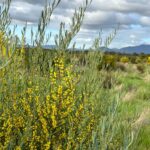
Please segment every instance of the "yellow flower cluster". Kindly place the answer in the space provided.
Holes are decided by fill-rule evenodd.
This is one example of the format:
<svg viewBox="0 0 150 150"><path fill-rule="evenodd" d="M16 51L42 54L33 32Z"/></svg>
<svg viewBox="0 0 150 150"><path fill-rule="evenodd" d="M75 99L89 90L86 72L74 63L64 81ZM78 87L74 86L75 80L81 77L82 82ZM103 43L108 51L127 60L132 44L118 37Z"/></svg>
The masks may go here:
<svg viewBox="0 0 150 150"><path fill-rule="evenodd" d="M150 55L147 59L147 63L150 64Z"/></svg>
<svg viewBox="0 0 150 150"><path fill-rule="evenodd" d="M10 57L12 53L12 49L10 48L9 48L8 44L9 46L8 41L9 40L5 37L5 33L1 31L0 32L0 57L3 57L0 59L5 59Z"/></svg>
<svg viewBox="0 0 150 150"><path fill-rule="evenodd" d="M0 47L1 55L2 57L6 56L6 47L4 41L5 41L4 38L4 33L0 31Z"/></svg>
<svg viewBox="0 0 150 150"><path fill-rule="evenodd" d="M42 81L37 81L30 77L28 81L21 79L20 81L19 79L21 75L13 78L13 84L10 85L6 80L6 83L2 82L5 89L3 98L0 102L0 106L3 105L0 109L1 114L0 121L0 149L8 149L8 147L12 146L12 149L34 149L32 150L41 149L45 150L54 149L73 149L77 148L76 143L80 144L83 141L89 141L92 131L94 124L94 117L92 113L91 108L87 108L92 106L85 100L84 96L82 96L76 91L79 78L72 70L73 70L72 66L66 66L64 57L55 57L54 60L54 64L51 68L49 78L45 77L46 78ZM13 89L13 91L9 93L9 89ZM83 119L88 118L86 121ZM22 82L22 88L20 85ZM46 83L42 84L43 81Z"/></svg>
<svg viewBox="0 0 150 150"><path fill-rule="evenodd" d="M129 58L125 56L124 56L120 58L120 62L124 63L128 63L129 62Z"/></svg>

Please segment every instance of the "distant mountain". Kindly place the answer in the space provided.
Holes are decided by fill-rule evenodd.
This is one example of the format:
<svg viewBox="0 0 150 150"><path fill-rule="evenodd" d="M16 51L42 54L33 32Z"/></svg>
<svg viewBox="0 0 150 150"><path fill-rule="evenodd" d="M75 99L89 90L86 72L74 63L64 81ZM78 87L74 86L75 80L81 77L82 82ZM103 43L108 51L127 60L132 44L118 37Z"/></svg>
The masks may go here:
<svg viewBox="0 0 150 150"><path fill-rule="evenodd" d="M124 53L129 54L133 54L134 53L139 54L143 53L146 54L150 54L150 45L143 44L141 45L135 46L131 46L120 48L121 49L113 48L101 47L100 49L104 51L111 52ZM54 49L57 47L54 45L44 45L43 48L46 49ZM75 49L75 50L79 51L82 49L77 49L79 48Z"/></svg>
<svg viewBox="0 0 150 150"><path fill-rule="evenodd" d="M43 48L46 49L55 49L57 47L54 45L44 45Z"/></svg>
<svg viewBox="0 0 150 150"><path fill-rule="evenodd" d="M146 54L150 54L150 45L146 45L142 44L144 45L134 46L124 47L119 49L115 48L111 49L112 48L108 48L102 47L102 50L110 52L116 52L129 54L133 54L134 53L139 54L143 53Z"/></svg>
<svg viewBox="0 0 150 150"><path fill-rule="evenodd" d="M134 53L141 54L139 53L150 54L150 45L143 45L145 44L137 46L132 46L121 48L120 51L122 52L131 54Z"/></svg>

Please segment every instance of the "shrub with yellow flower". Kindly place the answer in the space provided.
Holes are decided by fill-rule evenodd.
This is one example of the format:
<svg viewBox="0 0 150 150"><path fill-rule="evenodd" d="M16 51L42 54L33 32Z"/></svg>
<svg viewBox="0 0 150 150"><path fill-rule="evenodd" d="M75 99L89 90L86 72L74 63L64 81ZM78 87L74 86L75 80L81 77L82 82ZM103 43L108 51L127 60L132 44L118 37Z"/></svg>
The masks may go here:
<svg viewBox="0 0 150 150"><path fill-rule="evenodd" d="M147 59L147 63L150 64L150 55Z"/></svg>
<svg viewBox="0 0 150 150"><path fill-rule="evenodd" d="M62 147L64 148L77 146L73 140L73 134L70 135L72 140L68 139L70 131L77 132L82 127L79 127L79 122L82 122L82 113L84 109L83 105L85 104L80 99L80 95L76 93L76 86L79 79L77 75L72 71L72 66L65 66L64 62L65 62L64 57L56 57L54 60L54 65L50 71L50 76L47 82L49 81L48 85L38 88L38 83L31 82L27 83L27 87L22 87L22 93L16 92L15 97L10 95L14 94L13 92L2 100L7 102L3 106L2 112L2 116L0 119L1 128L0 133L1 148L8 148L11 143L13 143L12 149L16 147L15 146L23 148L25 147L29 149L48 149L51 147L55 149ZM83 131L79 131L82 133L80 138L83 138L88 132L84 129ZM90 111L85 111L84 115L90 115ZM91 123L90 121L86 126L90 129ZM48 91L43 95L42 89ZM5 88L8 88L7 83ZM16 139L19 137L19 141ZM9 108L7 107L9 104ZM63 142L66 141L66 143Z"/></svg>
<svg viewBox="0 0 150 150"><path fill-rule="evenodd" d="M129 58L126 56L124 56L120 58L120 62L124 63L128 63L129 62Z"/></svg>

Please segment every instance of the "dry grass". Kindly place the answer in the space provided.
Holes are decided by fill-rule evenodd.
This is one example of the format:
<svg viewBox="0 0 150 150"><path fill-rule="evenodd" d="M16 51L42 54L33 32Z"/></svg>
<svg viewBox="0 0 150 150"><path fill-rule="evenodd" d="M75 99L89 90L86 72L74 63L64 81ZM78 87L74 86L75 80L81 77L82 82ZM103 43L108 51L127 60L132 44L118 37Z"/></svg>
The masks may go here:
<svg viewBox="0 0 150 150"><path fill-rule="evenodd" d="M133 124L134 127L139 127L147 125L150 125L150 108L145 109L142 113L141 113L139 117Z"/></svg>
<svg viewBox="0 0 150 150"><path fill-rule="evenodd" d="M136 91L134 90L127 92L124 97L123 100L125 102L132 101L136 95Z"/></svg>
<svg viewBox="0 0 150 150"><path fill-rule="evenodd" d="M123 84L121 84L116 86L115 86L114 90L115 88L115 91L121 91L123 88Z"/></svg>
<svg viewBox="0 0 150 150"><path fill-rule="evenodd" d="M144 78L145 83L146 82L150 82L150 74L147 74Z"/></svg>

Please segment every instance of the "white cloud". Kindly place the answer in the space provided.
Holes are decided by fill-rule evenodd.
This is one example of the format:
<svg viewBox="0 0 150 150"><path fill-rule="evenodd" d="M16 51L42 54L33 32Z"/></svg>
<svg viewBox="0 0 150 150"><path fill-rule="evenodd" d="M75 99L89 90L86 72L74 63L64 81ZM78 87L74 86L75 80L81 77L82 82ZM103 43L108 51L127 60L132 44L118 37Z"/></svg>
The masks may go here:
<svg viewBox="0 0 150 150"><path fill-rule="evenodd" d="M142 16L140 20L142 25L146 26L150 26L150 17L144 16Z"/></svg>
<svg viewBox="0 0 150 150"><path fill-rule="evenodd" d="M89 7L85 15L84 23L80 31L80 32L76 38L79 43L84 42L88 44L91 43L98 33L101 27L107 35L119 23L121 24L119 33L111 46L116 46L121 47L128 44L129 45L140 44L143 40L149 36L147 31L150 24L150 10L149 8L150 4L150 0L107 0L109 1L103 0L93 0L92 4ZM19 23L27 21L31 24L37 23L42 9L44 5L44 0L12 0L12 3L10 13L15 22ZM59 23L62 21L69 24L75 8L77 8L81 5L85 3L85 0L62 0L60 4L53 14L50 27L54 30L59 29Z"/></svg>

